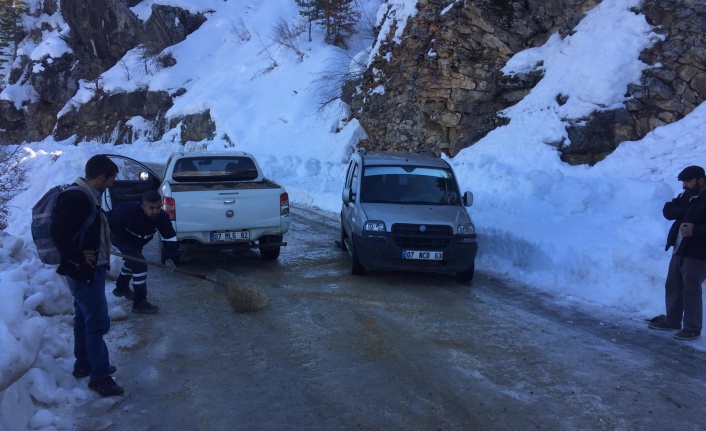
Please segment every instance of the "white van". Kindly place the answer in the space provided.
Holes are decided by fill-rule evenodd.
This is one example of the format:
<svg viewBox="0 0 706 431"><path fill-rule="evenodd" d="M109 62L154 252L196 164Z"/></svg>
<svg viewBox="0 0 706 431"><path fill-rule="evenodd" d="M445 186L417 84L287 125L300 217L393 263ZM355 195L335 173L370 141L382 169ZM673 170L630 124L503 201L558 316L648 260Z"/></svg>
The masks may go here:
<svg viewBox="0 0 706 431"><path fill-rule="evenodd" d="M454 273L459 282L469 282L473 279L477 249L477 237L474 224L466 208L472 205L473 196L471 192L461 194L453 171L447 162L428 153L367 152L360 150L351 156L342 195L341 226L341 237L340 246L348 251L352 259L351 270L352 275L363 275L366 269L406 270Z"/></svg>

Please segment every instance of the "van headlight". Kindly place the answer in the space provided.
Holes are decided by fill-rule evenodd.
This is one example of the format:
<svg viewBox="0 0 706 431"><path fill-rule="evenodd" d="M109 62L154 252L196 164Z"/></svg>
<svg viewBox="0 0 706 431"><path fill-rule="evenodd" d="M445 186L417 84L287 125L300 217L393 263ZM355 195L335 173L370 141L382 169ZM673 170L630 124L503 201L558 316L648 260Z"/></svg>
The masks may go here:
<svg viewBox="0 0 706 431"><path fill-rule="evenodd" d="M379 240L386 240L386 227L384 221L374 220L370 220L365 222L363 230L363 236L368 239Z"/></svg>
<svg viewBox="0 0 706 431"><path fill-rule="evenodd" d="M466 223L462 224L458 224L457 231L458 235L470 235L475 233L475 229L473 224L471 223Z"/></svg>
<svg viewBox="0 0 706 431"><path fill-rule="evenodd" d="M368 231L377 232L385 232L386 230L385 223L382 221L371 220L373 221L366 221L365 225L364 226L364 230Z"/></svg>

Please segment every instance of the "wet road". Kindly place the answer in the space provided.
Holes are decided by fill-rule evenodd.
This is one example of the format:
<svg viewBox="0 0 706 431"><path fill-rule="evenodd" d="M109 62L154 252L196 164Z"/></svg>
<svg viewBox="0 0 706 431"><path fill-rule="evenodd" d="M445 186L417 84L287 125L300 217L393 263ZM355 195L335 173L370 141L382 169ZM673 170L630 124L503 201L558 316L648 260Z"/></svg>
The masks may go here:
<svg viewBox="0 0 706 431"><path fill-rule="evenodd" d="M448 275L369 271L363 278L349 275L350 258L333 245L340 233L337 215L295 206L288 242L278 262L262 262L256 252L190 255L182 268L214 276L219 267L242 280L260 285L271 301L265 310L249 314L233 313L225 297L206 281L152 268L148 277L149 299L163 308L158 315L134 315L115 321L108 337L112 362L117 366L116 381L127 389L124 397L90 400L76 412L77 426L82 429L137 430L650 430L663 429L702 430L706 415L706 355L672 339L671 334L645 330L644 323L570 304L558 305L550 296L478 272L472 285L459 285ZM129 310L129 302L109 295L110 307ZM158 258L155 246L147 257Z"/></svg>

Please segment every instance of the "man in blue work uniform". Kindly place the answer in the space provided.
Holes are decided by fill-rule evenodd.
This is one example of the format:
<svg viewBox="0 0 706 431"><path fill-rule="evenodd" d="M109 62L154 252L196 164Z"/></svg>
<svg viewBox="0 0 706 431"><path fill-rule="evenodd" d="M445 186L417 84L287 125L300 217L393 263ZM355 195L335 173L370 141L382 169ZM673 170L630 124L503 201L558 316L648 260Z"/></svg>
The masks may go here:
<svg viewBox="0 0 706 431"><path fill-rule="evenodd" d="M142 202L124 202L110 212L109 219L111 234L111 242L119 249L122 254L144 260L142 249L153 237L155 233L159 232L162 242L162 262L173 266L178 260L178 245L175 233L168 214L161 209L161 195L155 191L147 191L142 198ZM136 260L125 259L116 283L116 288L112 291L115 296L122 296L133 300L132 312L137 313L156 313L160 307L147 302L147 264ZM130 289L129 285L131 278L134 291Z"/></svg>

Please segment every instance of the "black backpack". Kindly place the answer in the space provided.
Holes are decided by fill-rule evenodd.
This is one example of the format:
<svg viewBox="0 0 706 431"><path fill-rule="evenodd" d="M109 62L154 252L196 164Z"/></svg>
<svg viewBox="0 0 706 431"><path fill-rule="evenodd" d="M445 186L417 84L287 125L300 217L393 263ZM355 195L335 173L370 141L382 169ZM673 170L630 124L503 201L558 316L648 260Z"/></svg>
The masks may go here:
<svg viewBox="0 0 706 431"><path fill-rule="evenodd" d="M31 233L40 259L44 264L57 265L61 262L61 257L50 235L50 229L53 219L57 200L61 193L68 190L82 190L91 200L92 198L84 188L78 185L66 184L52 187L32 208L32 214ZM98 212L97 208L92 204L93 211L77 234L72 239L82 245L85 233L91 224L93 223Z"/></svg>

